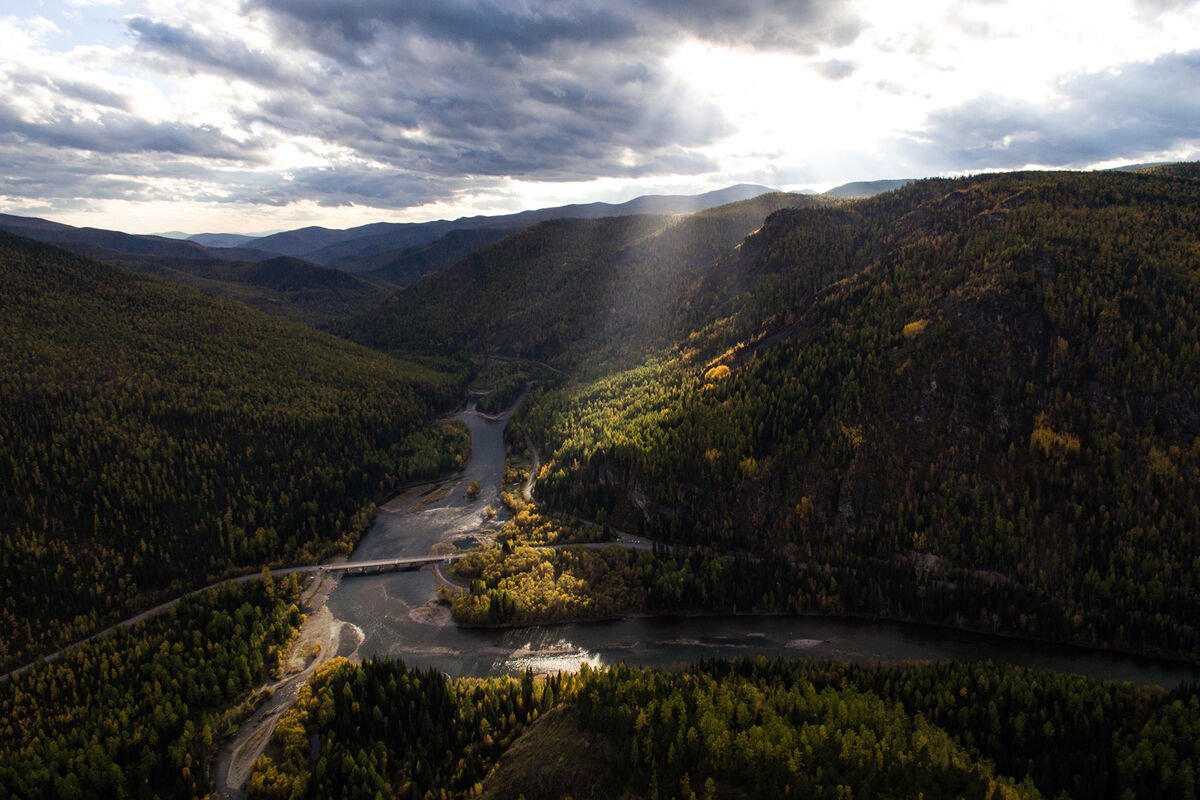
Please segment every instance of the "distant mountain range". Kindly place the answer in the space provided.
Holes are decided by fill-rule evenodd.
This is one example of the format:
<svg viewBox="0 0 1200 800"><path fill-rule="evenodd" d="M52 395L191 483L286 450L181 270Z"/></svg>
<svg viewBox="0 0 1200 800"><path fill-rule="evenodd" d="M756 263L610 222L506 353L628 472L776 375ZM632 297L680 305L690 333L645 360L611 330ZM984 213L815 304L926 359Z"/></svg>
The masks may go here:
<svg viewBox="0 0 1200 800"><path fill-rule="evenodd" d="M769 187L741 184L697 195L650 195L617 204L603 203L575 204L496 216L484 216L419 223L374 223L343 230L308 227L257 237L243 234L203 233L181 240L174 231L166 235L138 235L88 227L82 228L36 218L0 214L0 230L56 245L108 264L154 274L213 293L240 299L277 314L315 323L360 312L380 302L393 288L409 285L482 247L551 218L590 219L640 214L655 215L686 213L709 209L769 193ZM288 260L273 263L270 270L250 270L247 266L282 257ZM352 280L322 272L354 273ZM304 273L302 278L287 273Z"/></svg>
<svg viewBox="0 0 1200 800"><path fill-rule="evenodd" d="M442 220L420 223L374 223L342 230L311 226L245 241L230 240L237 246L301 258L326 266L332 266L349 271L370 271L386 266L388 259L379 257L386 255L398 257L407 250L431 243L454 231L495 230L514 232L551 219L591 219L639 214L673 214L700 211L752 198L775 190L768 187L750 184L741 184L697 195L647 195L619 204L601 202L544 208L503 215L466 217L455 220ZM205 243L216 243L218 234L204 234Z"/></svg>
<svg viewBox="0 0 1200 800"><path fill-rule="evenodd" d="M107 262L115 254L163 257L172 259L199 260L252 261L273 257L277 254L239 249L222 249L217 253L197 242L152 235L140 235L88 227L81 228L38 218L0 214L0 230L44 242L57 245L86 256Z"/></svg>
<svg viewBox="0 0 1200 800"><path fill-rule="evenodd" d="M207 247L222 248L230 248L241 247L257 238L263 238L258 236L243 234L213 233L204 233L192 235L185 235L184 238Z"/></svg>
<svg viewBox="0 0 1200 800"><path fill-rule="evenodd" d="M52 244L108 264L153 274L209 292L238 299L275 314L315 324L353 316L379 304L393 289L407 286L474 253L481 248L543 222L556 219L598 219L639 215L663 216L704 211L774 193L768 186L740 184L696 195L647 195L621 203L598 202L529 210L516 213L416 223L379 222L342 230L313 226L261 236L225 233L183 234L173 231L163 235L140 235L89 227L76 227L43 219L0 214L0 230ZM903 186L907 179L846 184L826 192L829 197L864 197ZM252 268L270 261L270 269Z"/></svg>
<svg viewBox="0 0 1200 800"><path fill-rule="evenodd" d="M108 265L152 275L211 294L235 299L278 316L317 325L357 314L382 302L394 290L395 286L260 250L207 247L197 242L152 235L137 235L95 228L80 228L36 218L0 214L0 231L53 245Z"/></svg>

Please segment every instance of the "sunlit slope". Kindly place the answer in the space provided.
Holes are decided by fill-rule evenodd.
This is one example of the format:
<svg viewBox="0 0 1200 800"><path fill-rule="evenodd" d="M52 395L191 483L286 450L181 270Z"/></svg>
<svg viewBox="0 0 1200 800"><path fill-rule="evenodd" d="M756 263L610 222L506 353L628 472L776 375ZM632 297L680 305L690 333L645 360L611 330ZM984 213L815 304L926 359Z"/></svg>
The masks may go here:
<svg viewBox="0 0 1200 800"><path fill-rule="evenodd" d="M550 505L682 543L754 554L791 567L795 582L763 590L770 607L887 614L1035 636L1200 656L1200 218L1200 185L1180 168L1159 173L1032 173L922 182L851 206L780 211L707 277L694 302L712 301L712 320L638 367L596 380L572 382L531 407L524 423L548 461L536 495Z"/></svg>
<svg viewBox="0 0 1200 800"><path fill-rule="evenodd" d="M0 238L0 527L0 666L78 637L164 593L230 570L282 559L310 558L352 543L365 521L364 509L384 490L416 475L429 475L453 467L453 450L424 425L458 389L450 378L240 306L148 278L134 276L28 240L3 234Z"/></svg>
<svg viewBox="0 0 1200 800"><path fill-rule="evenodd" d="M545 222L482 249L397 294L379 314L363 317L342 329L349 337L379 349L445 352L481 352L540 359L563 365L602 353L640 352L648 343L665 344L687 311L679 303L692 285L725 256L772 211L790 206L823 202L797 195L771 194L686 216L627 216L590 220L567 219Z"/></svg>

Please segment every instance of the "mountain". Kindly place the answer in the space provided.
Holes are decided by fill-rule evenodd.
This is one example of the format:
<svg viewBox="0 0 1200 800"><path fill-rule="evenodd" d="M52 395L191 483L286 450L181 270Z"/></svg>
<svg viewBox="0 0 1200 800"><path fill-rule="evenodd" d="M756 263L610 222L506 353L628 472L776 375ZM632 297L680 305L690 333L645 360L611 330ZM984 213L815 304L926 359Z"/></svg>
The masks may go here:
<svg viewBox="0 0 1200 800"><path fill-rule="evenodd" d="M261 236L238 234L216 233L200 233L202 234L186 235L185 238L207 247L220 248L233 248L243 246Z"/></svg>
<svg viewBox="0 0 1200 800"><path fill-rule="evenodd" d="M514 422L514 441L530 437L543 458L536 496L545 507L698 549L689 574L720 575L737 556L742 586L762 586L756 608L873 614L1121 649L1200 659L1200 582L1192 533L1200 528L1200 192L1195 164L1139 172L1015 173L922 181L854 202L788 197L762 222L734 206L681 218L642 217L546 222L484 249L401 292L378 314L356 320L343 330L371 346L402 351L479 352L546 360L565 372L560 386L533 399ZM720 582L697 588L695 597L732 595Z"/></svg>
<svg viewBox="0 0 1200 800"><path fill-rule="evenodd" d="M86 227L81 228L41 219L0 214L0 231L27 237L40 241L70 248L83 254L112 258L114 254L186 260L249 260L270 256L245 250L213 251L194 242L158 236L128 234L123 232Z"/></svg>
<svg viewBox="0 0 1200 800"><path fill-rule="evenodd" d="M356 272L379 268L380 264L373 262L365 268L355 266L354 260L369 259L389 252L399 257L401 251L432 242L453 231L492 229L517 230L548 220L562 218L587 219L638 214L669 214L693 212L751 198L774 190L761 186L741 184L698 195L666 195L644 196L619 204L602 203L575 204L495 216L481 216L423 223L375 223L345 230L335 230L319 227L307 227L253 240L247 244L255 249L303 258L325 266L336 264L341 268Z"/></svg>
<svg viewBox="0 0 1200 800"><path fill-rule="evenodd" d="M130 234L94 228L79 228L41 219L0 215L0 230L55 245L112 266L153 275L212 294L242 301L269 313L317 326L359 314L380 305L395 288L385 281L359 278L298 259L283 259L270 253L242 248L207 247L200 242Z"/></svg>
<svg viewBox="0 0 1200 800"><path fill-rule="evenodd" d="M277 256L254 262L198 261L179 263L154 259L114 258L109 263L135 271L149 274L214 295L234 299L270 314L317 327L323 327L379 307L397 288L387 282L318 266L300 259Z"/></svg>
<svg viewBox="0 0 1200 800"><path fill-rule="evenodd" d="M1200 179L1200 162L1186 162L1147 167L1141 170L1155 176L1186 179L1195 181Z"/></svg>
<svg viewBox="0 0 1200 800"><path fill-rule="evenodd" d="M775 192L737 203L681 216L617 216L594 219L557 219L541 223L479 250L396 294L383 308L342 325L337 329L353 339L377 348L442 353L479 353L530 358L564 365L600 351L610 354L638 352L649 342L665 345L679 328L672 315L675 301L773 211L793 206L824 204L824 200Z"/></svg>
<svg viewBox="0 0 1200 800"><path fill-rule="evenodd" d="M382 303L396 287L409 285L486 245L547 219L684 213L762 194L766 187L743 184L699 195L644 196L621 204L595 203L534 210L507 215L421 223L374 223L346 230L309 227L256 238L234 234L198 234L185 240L71 226L40 219L0 214L0 230L54 244L108 264L151 274L213 294L242 301L273 314L312 325L325 325L367 312ZM361 273L363 277L347 280L318 272L327 267L342 273ZM248 266L276 259L287 256L264 271Z"/></svg>
<svg viewBox="0 0 1200 800"><path fill-rule="evenodd" d="M415 283L426 275L437 271L465 257L487 245L512 235L521 229L497 228L472 230L466 229L456 229L431 242L398 251L390 251L375 257L355 260L360 268L365 270L375 263L379 265L361 273L363 277L387 282L401 288ZM334 261L334 267L338 266L344 262Z"/></svg>
<svg viewBox="0 0 1200 800"><path fill-rule="evenodd" d="M110 622L231 571L255 570L266 562L315 558L349 549L369 519L370 504L399 482L448 471L464 444L462 432L429 423L460 395L462 377L399 361L243 306L145 276L127 273L38 242L0 233L0 478L0 562L0 670L96 631ZM274 268L293 276L290 265L264 262L249 279L275 283Z"/></svg>
<svg viewBox="0 0 1200 800"><path fill-rule="evenodd" d="M862 198L869 197L895 190L912 183L915 179L881 179L883 180L862 181L850 182L833 188L825 192L825 196L844 198Z"/></svg>

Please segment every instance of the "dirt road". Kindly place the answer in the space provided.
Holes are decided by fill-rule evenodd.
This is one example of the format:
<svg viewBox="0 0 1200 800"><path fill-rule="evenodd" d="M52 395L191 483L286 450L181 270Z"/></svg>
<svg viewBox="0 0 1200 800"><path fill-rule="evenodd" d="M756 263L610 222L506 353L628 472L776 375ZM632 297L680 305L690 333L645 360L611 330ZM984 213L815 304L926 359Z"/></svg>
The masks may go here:
<svg viewBox="0 0 1200 800"><path fill-rule="evenodd" d="M313 584L305 601L306 620L290 651L284 678L260 689L269 693L270 697L240 728L237 735L222 746L213 762L212 775L218 798L241 798L255 762L267 747L278 721L295 701L301 687L327 659L338 655L351 656L362 638L354 626L335 618L326 606L326 601L340 579L335 574L318 574L310 578Z"/></svg>

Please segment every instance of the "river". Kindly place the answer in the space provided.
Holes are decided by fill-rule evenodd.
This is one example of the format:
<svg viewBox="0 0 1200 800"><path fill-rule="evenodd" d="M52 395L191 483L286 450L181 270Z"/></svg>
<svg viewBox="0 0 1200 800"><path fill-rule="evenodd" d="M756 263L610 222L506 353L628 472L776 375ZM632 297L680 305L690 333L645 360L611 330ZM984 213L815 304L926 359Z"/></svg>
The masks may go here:
<svg viewBox="0 0 1200 800"><path fill-rule="evenodd" d="M451 624L447 611L433 603L438 581L432 570L343 579L327 602L335 617L354 624L362 634L355 653L358 657L387 656L402 658L411 665L435 668L452 676L485 676L516 672L529 668L539 672L577 669L584 661L595 666L621 661L648 666L664 666L706 658L744 656L804 656L867 663L904 660L974 661L988 660L1170 688L1183 681L1200 681L1200 670L1175 663L1036 642L987 636L926 625L852 619L769 615L660 617L502 629L462 629ZM495 527L505 514L496 499L504 466L503 420L488 420L469 408L456 417L470 426L473 452L464 472L443 496L423 505L420 492L409 492L384 507L350 560L365 560L427 555L436 546L470 546L469 536L482 527ZM481 487L476 501L466 498L466 485L476 479ZM500 512L497 522L486 518L489 505Z"/></svg>

